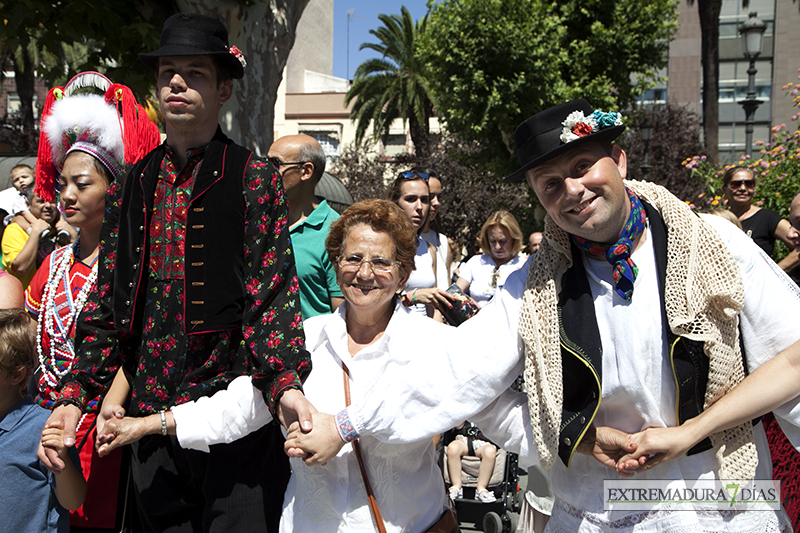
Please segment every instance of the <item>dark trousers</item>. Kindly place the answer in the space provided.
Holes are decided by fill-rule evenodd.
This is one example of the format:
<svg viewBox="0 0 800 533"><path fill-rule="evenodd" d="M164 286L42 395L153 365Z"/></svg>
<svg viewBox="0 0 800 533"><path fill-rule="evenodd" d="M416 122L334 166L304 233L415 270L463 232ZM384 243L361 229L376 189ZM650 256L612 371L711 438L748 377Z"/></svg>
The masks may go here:
<svg viewBox="0 0 800 533"><path fill-rule="evenodd" d="M290 474L288 459L283 450L283 437L278 424L273 423L233 443L210 446L210 453L182 449L174 436L149 436L132 445L132 472L137 502L144 532L213 532L262 532L277 533L285 490Z"/></svg>

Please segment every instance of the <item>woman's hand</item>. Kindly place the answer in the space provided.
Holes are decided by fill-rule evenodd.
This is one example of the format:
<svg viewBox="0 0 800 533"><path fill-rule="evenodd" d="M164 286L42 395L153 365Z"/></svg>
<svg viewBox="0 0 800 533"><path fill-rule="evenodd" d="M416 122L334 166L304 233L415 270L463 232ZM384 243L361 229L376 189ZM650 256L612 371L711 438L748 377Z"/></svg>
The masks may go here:
<svg viewBox="0 0 800 533"><path fill-rule="evenodd" d="M107 425L110 421L123 419L126 411L121 405L116 405L112 404L108 405L104 402L103 405L96 418L96 426L97 438L95 445L99 451L99 449L101 444L112 441L114 437L113 431L111 432L107 432Z"/></svg>
<svg viewBox="0 0 800 533"><path fill-rule="evenodd" d="M427 289L414 289L407 294L412 304L418 303L430 306L442 312L447 309L452 309L454 304L450 303L455 300L455 297L443 290L436 288L431 288Z"/></svg>
<svg viewBox="0 0 800 533"><path fill-rule="evenodd" d="M631 442L635 444L635 451L619 459L617 469L621 475L637 473L641 473L658 465L677 458L683 455L700 440L692 430L691 425L687 423L681 426L666 428L648 428L631 436Z"/></svg>
<svg viewBox="0 0 800 533"><path fill-rule="evenodd" d="M301 458L308 466L323 465L336 456L345 443L341 438L336 428L334 415L319 413L313 413L313 429L309 432L302 431L298 423L294 422L289 426L284 449L289 457Z"/></svg>
<svg viewBox="0 0 800 533"><path fill-rule="evenodd" d="M113 450L122 446L135 442L148 435L161 433L161 422L159 413L145 417L126 417L119 419L115 418L107 421L105 424L105 433L102 437L104 442L100 442L100 437L98 437L98 454L102 457L109 455Z"/></svg>

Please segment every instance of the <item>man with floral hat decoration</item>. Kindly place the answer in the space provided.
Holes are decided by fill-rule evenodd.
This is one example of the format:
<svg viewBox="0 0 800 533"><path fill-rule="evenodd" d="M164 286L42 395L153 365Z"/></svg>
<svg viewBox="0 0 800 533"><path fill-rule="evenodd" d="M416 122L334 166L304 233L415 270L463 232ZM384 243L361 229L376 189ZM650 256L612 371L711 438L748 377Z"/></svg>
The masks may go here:
<svg viewBox="0 0 800 533"><path fill-rule="evenodd" d="M57 249L46 258L25 292L25 307L37 320L37 346L39 365L36 377L35 403L50 410L59 398L56 389L62 377L75 367L76 359L74 340L77 320L89 295L95 291L98 272L97 257L107 189L116 182L126 163L133 163L159 144L158 128L148 117L127 87L112 82L98 73L86 72L73 77L64 87L51 88L41 120L40 157L37 166L37 194L51 202L58 187L64 220L81 231L75 243ZM88 398L76 429L76 440L83 473L87 480L87 497L83 506L71 513L70 522L73 527L112 528L118 523L117 508L122 452L100 460L95 449L97 416L100 409L100 394ZM73 94L87 87L95 87L101 94Z"/></svg>
<svg viewBox="0 0 800 533"><path fill-rule="evenodd" d="M208 454L182 451L176 441L170 407L214 393L240 374L250 374L277 419L310 421L310 406L301 394L301 380L309 370L309 359L304 347L298 289L280 176L270 164L227 138L218 126L220 107L232 97L233 79L243 78L245 62L241 50L229 45L227 27L216 18L181 12L165 22L158 51L139 55L144 65L156 72L158 98L166 126L166 140L123 175L118 185L110 188L100 241L98 290L87 302L76 332L77 365L61 381L60 396L51 420L64 421L66 445L88 398L109 388L118 368L122 367L131 392L126 414L117 384L109 391L102 413L136 422L150 433L132 444L132 475L144 531L276 531L289 464L281 449L281 431L273 424L236 442L213 447ZM104 433L102 426L100 441L127 436Z"/></svg>
<svg viewBox="0 0 800 533"><path fill-rule="evenodd" d="M497 445L521 453L521 461L550 468L555 503L547 531L781 531L790 525L784 511L710 508L683 503L664 503L642 510L607 509L603 482L639 468L638 479L654 483L658 480L770 480L770 462L763 429L748 422L709 436L676 460L649 468L647 462L630 462L626 453L636 450L629 435L651 427L673 427L695 417L741 382L745 375L773 357L800 351L800 337L795 322L800 310L800 295L788 278L742 233L719 217L699 217L665 189L652 183L626 181L626 152L611 142L625 130L619 114L595 110L583 99L548 108L526 120L516 129L516 143L522 167L506 180L527 180L547 212L543 242L528 266L511 276L495 300L449 338L426 344L426 360L408 365L373 384L373 391L335 416L314 415L314 430L307 434L290 427L286 450L321 464L346 441L361 435L404 441L435 433L463 419L473 420ZM780 421L800 426L797 398L774 412ZM528 386L527 399L505 391L523 369Z"/></svg>

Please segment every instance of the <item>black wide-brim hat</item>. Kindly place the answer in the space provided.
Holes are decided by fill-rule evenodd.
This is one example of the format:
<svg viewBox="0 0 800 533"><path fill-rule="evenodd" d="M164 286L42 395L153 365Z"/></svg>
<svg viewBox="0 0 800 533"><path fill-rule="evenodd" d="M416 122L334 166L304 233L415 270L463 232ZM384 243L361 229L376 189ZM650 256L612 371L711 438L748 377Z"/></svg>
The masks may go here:
<svg viewBox="0 0 800 533"><path fill-rule="evenodd" d="M505 178L505 181L520 181L524 179L527 171L548 161L570 150L592 141L614 141L625 129L625 125L612 125L596 128L597 130L566 142L562 141L562 133L565 127L564 123L569 115L576 111L581 111L586 118L593 113L594 109L585 99L578 99L549 108L534 115L520 124L515 131L515 139L521 168Z"/></svg>
<svg viewBox="0 0 800 533"><path fill-rule="evenodd" d="M170 17L165 21L160 38L160 47L154 52L137 54L139 58L145 66L154 71L158 71L158 58L168 56L216 56L227 66L235 79L241 79L244 74L244 68L241 62L230 50L227 27L217 18L191 13L178 13Z"/></svg>

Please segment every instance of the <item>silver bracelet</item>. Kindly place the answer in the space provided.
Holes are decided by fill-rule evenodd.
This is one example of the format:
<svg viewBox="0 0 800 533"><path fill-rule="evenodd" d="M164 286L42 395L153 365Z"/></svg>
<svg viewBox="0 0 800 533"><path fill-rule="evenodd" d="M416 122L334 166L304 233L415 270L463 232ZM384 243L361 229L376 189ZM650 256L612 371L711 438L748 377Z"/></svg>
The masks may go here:
<svg viewBox="0 0 800 533"><path fill-rule="evenodd" d="M166 412L167 411L164 410L160 411L161 423L161 433L164 437L168 435L167 427Z"/></svg>

